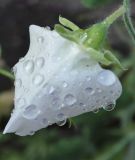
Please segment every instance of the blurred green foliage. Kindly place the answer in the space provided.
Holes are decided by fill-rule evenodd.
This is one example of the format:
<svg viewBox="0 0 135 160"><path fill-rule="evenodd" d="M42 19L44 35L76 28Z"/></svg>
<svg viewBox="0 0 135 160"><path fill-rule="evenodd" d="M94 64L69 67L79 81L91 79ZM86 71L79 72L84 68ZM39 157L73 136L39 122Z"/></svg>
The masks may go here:
<svg viewBox="0 0 135 160"><path fill-rule="evenodd" d="M101 6L113 1L117 1L115 0L82 0L82 3L87 7L93 8Z"/></svg>

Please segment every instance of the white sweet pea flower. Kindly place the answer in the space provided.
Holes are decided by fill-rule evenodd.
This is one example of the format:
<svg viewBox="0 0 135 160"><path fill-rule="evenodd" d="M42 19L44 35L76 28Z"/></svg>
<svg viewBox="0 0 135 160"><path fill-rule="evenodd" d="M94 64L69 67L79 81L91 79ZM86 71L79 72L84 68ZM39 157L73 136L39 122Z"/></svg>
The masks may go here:
<svg viewBox="0 0 135 160"><path fill-rule="evenodd" d="M31 135L42 128L46 128L46 127L55 123L62 122L64 123L66 119L85 113L85 112L96 111L100 108L105 108L103 109L109 110L113 109L117 99L121 95L122 89L121 85L116 75L112 71L103 69L96 60L94 60L88 52L83 49L77 44L72 41L66 39L61 36L54 30L52 31L42 27L31 25L30 28L30 47L28 52L24 58L21 58L14 68L15 80L15 107L12 114L10 119L3 133L14 133L21 136Z"/></svg>

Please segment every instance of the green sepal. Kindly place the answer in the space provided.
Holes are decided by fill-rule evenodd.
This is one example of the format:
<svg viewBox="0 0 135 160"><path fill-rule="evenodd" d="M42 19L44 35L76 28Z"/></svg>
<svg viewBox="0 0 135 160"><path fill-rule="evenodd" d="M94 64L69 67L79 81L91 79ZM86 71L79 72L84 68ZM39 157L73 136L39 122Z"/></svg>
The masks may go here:
<svg viewBox="0 0 135 160"><path fill-rule="evenodd" d="M113 55L115 54L111 54L113 53L107 50L105 50L104 53L104 57L110 61L110 62L118 67L123 70L126 70L122 65L116 56Z"/></svg>
<svg viewBox="0 0 135 160"><path fill-rule="evenodd" d="M60 16L59 17L59 22L64 26L74 31L78 30L79 29L80 29L77 25L67 19Z"/></svg>
<svg viewBox="0 0 135 160"><path fill-rule="evenodd" d="M75 42L78 43L78 41L77 37L74 36L72 32L73 31L71 31L59 24L56 24L55 27L54 27L57 32L63 37L67 39Z"/></svg>
<svg viewBox="0 0 135 160"><path fill-rule="evenodd" d="M59 24L56 24L55 27L54 27L57 32L63 37L76 43L81 45L83 41L83 39L82 41L83 37L84 31L81 29L75 30L77 31L72 31Z"/></svg>
<svg viewBox="0 0 135 160"><path fill-rule="evenodd" d="M104 55L104 54L99 51L96 50L92 48L87 48L87 52L89 53L92 58L98 62L107 66L111 64L111 61L107 59Z"/></svg>
<svg viewBox="0 0 135 160"><path fill-rule="evenodd" d="M85 30L85 31L87 34L87 38L84 42L84 46L87 47L91 47L95 49L100 49L103 45L105 41L107 34L108 30L108 26L103 23L98 23L91 26L91 27Z"/></svg>
<svg viewBox="0 0 135 160"><path fill-rule="evenodd" d="M113 64L120 68L121 69L125 70L125 69L121 64L119 60L118 60L116 56L113 55L110 51L106 50L102 52L96 50L92 48L87 48L87 50L90 54L90 56L98 62L102 64L107 66L112 64L113 66Z"/></svg>
<svg viewBox="0 0 135 160"><path fill-rule="evenodd" d="M98 62L105 65L109 65L114 64L118 67L122 69L124 69L121 64L119 60L109 51L106 51L102 52L103 46L107 35L108 29L113 22L119 17L123 14L124 14L125 10L123 6L122 6L112 14L105 19L105 20L100 23L95 24L90 27L91 28L85 29L81 29L76 25L70 21L65 18L61 17L59 17L59 21L62 25L59 24L55 25L55 30L63 37L67 39L76 43L86 51L89 52L90 56Z"/></svg>

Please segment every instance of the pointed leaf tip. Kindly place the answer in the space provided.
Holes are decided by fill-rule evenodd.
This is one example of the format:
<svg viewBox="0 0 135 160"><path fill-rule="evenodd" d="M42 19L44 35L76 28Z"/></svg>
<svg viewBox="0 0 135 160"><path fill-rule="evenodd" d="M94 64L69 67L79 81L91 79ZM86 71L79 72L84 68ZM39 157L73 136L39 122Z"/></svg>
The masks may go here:
<svg viewBox="0 0 135 160"><path fill-rule="evenodd" d="M64 26L74 31L79 29L79 27L75 24L67 19L60 16L59 17L59 22Z"/></svg>

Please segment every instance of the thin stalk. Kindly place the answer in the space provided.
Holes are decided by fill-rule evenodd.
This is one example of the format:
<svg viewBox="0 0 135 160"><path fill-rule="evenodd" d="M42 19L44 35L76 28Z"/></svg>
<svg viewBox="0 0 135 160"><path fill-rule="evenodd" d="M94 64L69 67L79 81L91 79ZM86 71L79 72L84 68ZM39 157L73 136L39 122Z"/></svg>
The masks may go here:
<svg viewBox="0 0 135 160"><path fill-rule="evenodd" d="M109 27L115 20L116 20L126 12L126 10L124 6L121 6L121 7L109 16L104 20L104 23L108 24Z"/></svg>
<svg viewBox="0 0 135 160"><path fill-rule="evenodd" d="M130 0L123 0L123 4L126 10L126 12L123 16L123 18L124 22L129 34L132 39L134 44L135 44L135 29L134 29L130 14L131 12L131 11L130 7L131 9L130 4Z"/></svg>

